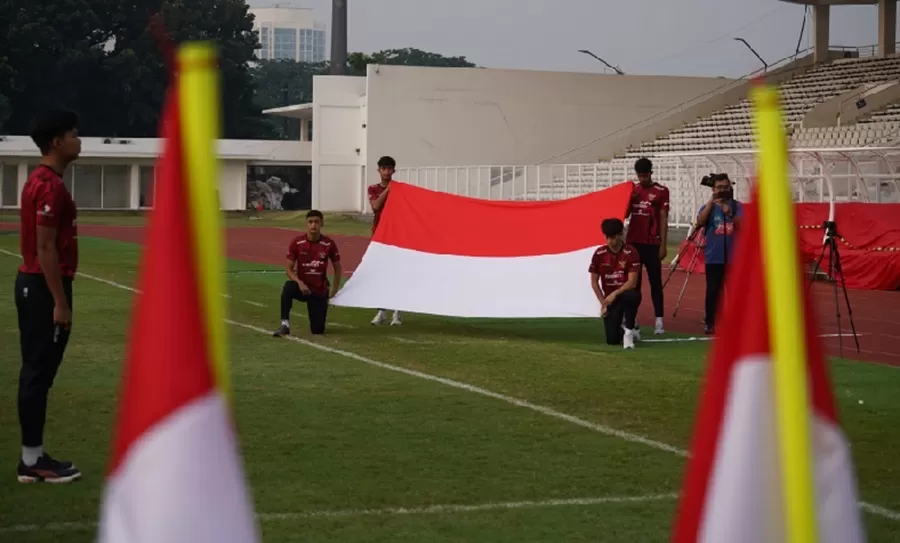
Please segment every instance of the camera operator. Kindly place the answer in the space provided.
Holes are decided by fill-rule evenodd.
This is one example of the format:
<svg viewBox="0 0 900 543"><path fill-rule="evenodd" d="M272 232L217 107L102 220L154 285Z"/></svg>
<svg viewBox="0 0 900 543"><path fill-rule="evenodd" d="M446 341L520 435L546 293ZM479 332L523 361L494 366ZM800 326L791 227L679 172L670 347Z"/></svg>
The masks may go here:
<svg viewBox="0 0 900 543"><path fill-rule="evenodd" d="M706 334L714 334L715 320L719 297L724 285L727 266L733 249L736 229L739 225L742 213L742 204L734 198L732 183L726 174L712 174L703 178L702 185L712 188L712 194L709 201L700 209L697 218L697 228L703 228L706 241L704 252L706 283L705 318Z"/></svg>

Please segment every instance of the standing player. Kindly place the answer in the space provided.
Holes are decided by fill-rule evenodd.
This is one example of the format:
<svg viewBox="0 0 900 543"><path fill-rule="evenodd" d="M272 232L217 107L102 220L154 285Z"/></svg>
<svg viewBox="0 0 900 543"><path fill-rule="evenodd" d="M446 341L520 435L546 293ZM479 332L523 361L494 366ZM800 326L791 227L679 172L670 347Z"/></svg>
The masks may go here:
<svg viewBox="0 0 900 543"><path fill-rule="evenodd" d="M639 280L641 263L636 249L623 241L624 226L621 220L613 217L602 221L601 229L607 241L607 245L600 246L593 255L589 269L591 276L591 286L602 307L607 344L612 345L622 344L625 349L634 349L635 345L634 341L640 337L635 330L636 326L635 322L641 299L640 291L636 289Z"/></svg>
<svg viewBox="0 0 900 543"><path fill-rule="evenodd" d="M72 112L51 111L37 118L31 137L42 154L41 162L31 173L23 188L20 209L20 246L23 263L19 268L15 283L15 295L22 361L18 392L18 413L22 436L22 454L17 470L19 482L28 483L43 481L54 483L67 483L80 478L81 473L71 462L54 460L43 448L43 438L49 392L63 358L69 338L72 319L72 282L77 269L78 253L75 204L62 179L63 171L80 155L81 143L77 130L78 116Z"/></svg>
<svg viewBox="0 0 900 543"><path fill-rule="evenodd" d="M281 326L272 336L281 337L290 334L290 313L294 300L306 302L311 334L316 335L324 335L329 299L338 292L342 272L338 247L335 241L321 233L324 220L323 214L317 210L312 210L307 213L307 232L292 239L287 250L285 269L289 279L283 286L281 297ZM333 264L334 282L329 293L329 282L327 276L328 260Z"/></svg>
<svg viewBox="0 0 900 543"><path fill-rule="evenodd" d="M651 297L656 318L655 334L660 335L664 333L663 321L664 305L662 282L662 267L661 262L667 255L668 216L670 201L668 188L652 181L652 162L646 158L640 158L635 163L634 168L639 181L634 187L630 206L626 214L631 216L626 241L637 250L642 264L646 271L651 291ZM639 275L637 289L640 293L643 278Z"/></svg>
<svg viewBox="0 0 900 543"><path fill-rule="evenodd" d="M705 314L705 334L714 334L716 314L720 295L724 287L727 265L730 260L735 241L735 230L739 227L742 216L742 203L734 199L732 183L726 174L720 174L714 177L711 199L699 210L696 223L698 227L703 228L706 242L704 253L706 285Z"/></svg>
<svg viewBox="0 0 900 543"><path fill-rule="evenodd" d="M379 159L377 165L381 179L380 183L369 186L367 190L370 204L374 214L373 228L372 231L374 235L380 220L381 215L387 200L393 175L395 173L396 163L392 157L388 156L384 156ZM379 309L376 315L371 322L372 325L379 325L384 323L385 319L385 309ZM391 326L398 326L402 324L400 312L395 310L391 322Z"/></svg>

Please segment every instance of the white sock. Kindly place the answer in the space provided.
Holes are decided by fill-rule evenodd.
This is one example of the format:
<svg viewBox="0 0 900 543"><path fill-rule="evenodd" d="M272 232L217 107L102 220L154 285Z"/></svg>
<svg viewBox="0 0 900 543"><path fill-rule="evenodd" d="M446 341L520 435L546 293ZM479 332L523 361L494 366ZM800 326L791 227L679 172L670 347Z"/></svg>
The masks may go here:
<svg viewBox="0 0 900 543"><path fill-rule="evenodd" d="M382 318L383 318L385 312L383 309L379 309L376 316Z"/></svg>
<svg viewBox="0 0 900 543"><path fill-rule="evenodd" d="M34 447L28 447L22 446L22 460L25 465L29 467L34 466L37 462L39 458L43 455L43 450L42 446Z"/></svg>
<svg viewBox="0 0 900 543"><path fill-rule="evenodd" d="M663 322L663 318L661 317L657 318L656 319L656 325L658 326L662 326Z"/></svg>
<svg viewBox="0 0 900 543"><path fill-rule="evenodd" d="M394 311L393 314L393 318L395 319L399 319L401 315L399 311Z"/></svg>
<svg viewBox="0 0 900 543"><path fill-rule="evenodd" d="M281 323L282 326L285 326L289 327L289 325L290 325L288 320L282 320Z"/></svg>

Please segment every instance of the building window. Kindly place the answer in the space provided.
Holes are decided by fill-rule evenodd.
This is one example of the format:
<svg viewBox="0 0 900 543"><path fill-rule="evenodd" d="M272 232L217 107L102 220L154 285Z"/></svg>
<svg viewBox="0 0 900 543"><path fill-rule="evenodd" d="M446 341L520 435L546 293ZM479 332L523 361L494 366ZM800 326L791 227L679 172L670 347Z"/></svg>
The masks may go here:
<svg viewBox="0 0 900 543"><path fill-rule="evenodd" d="M268 27L262 27L260 31L260 44L261 42L260 58L268 60L270 57L270 44L270 33Z"/></svg>
<svg viewBox="0 0 900 543"><path fill-rule="evenodd" d="M326 59L325 49L326 45L325 36L325 31L319 30L313 30L313 44L312 61L317 63L324 62Z"/></svg>
<svg viewBox="0 0 900 543"><path fill-rule="evenodd" d="M130 172L132 168L128 165L106 165L102 167L103 174L102 177L102 192L103 196L102 205L103 209L127 209L131 207L131 203L130 199L131 193Z"/></svg>
<svg viewBox="0 0 900 543"><path fill-rule="evenodd" d="M151 208L154 202L155 184L155 166L140 166L139 173L139 202L138 204L140 208Z"/></svg>
<svg viewBox="0 0 900 543"><path fill-rule="evenodd" d="M274 35L274 45L273 58L277 60L286 59L297 60L297 33L296 29L288 28L275 28L273 33Z"/></svg>
<svg viewBox="0 0 900 543"><path fill-rule="evenodd" d="M99 165L86 165L79 164L69 167L73 170L73 183L75 203L79 208L86 209L98 209L102 208L102 185L103 167Z"/></svg>
<svg viewBox="0 0 900 543"><path fill-rule="evenodd" d="M17 207L19 195L18 192L18 164L4 164L0 169L0 207Z"/></svg>

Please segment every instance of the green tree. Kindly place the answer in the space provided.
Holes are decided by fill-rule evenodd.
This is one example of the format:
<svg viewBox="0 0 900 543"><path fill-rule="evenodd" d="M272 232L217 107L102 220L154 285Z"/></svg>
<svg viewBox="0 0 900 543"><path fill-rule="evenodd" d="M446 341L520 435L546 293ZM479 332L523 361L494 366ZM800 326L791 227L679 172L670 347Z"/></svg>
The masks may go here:
<svg viewBox="0 0 900 543"><path fill-rule="evenodd" d="M447 57L440 54L428 52L413 48L404 48L379 51L370 55L362 53L351 53L348 57L348 75L365 75L367 64L398 65L428 67L476 67L476 65L470 62L464 57L460 56L454 57Z"/></svg>
<svg viewBox="0 0 900 543"><path fill-rule="evenodd" d="M5 132L27 134L31 118L36 111L43 108L66 105L93 112L102 104L102 97L92 92L102 78L102 62L105 55L102 45L108 37L98 16L91 0L60 0L50 1L6 0L0 3L0 87L0 93L8 102L8 117L4 125ZM93 118L85 121L85 129L90 130L103 125L107 119Z"/></svg>
<svg viewBox="0 0 900 543"><path fill-rule="evenodd" d="M254 80L256 106L260 111L293 104L308 103L313 99L312 85L314 76L328 74L328 65L324 63L301 63L290 60L274 60L270 61L261 61L251 70ZM266 121L277 139L300 139L300 123L269 117Z"/></svg>
<svg viewBox="0 0 900 543"><path fill-rule="evenodd" d="M249 66L258 43L245 0L43 0L5 0L0 3L0 55L6 59L0 58L0 95L8 98L11 111L5 126L7 133L26 133L30 119L38 110L53 106L69 107L82 114L81 131L88 136L152 137L156 135L167 82L167 67L148 27L151 15L160 11L176 43L191 40L215 40L219 50L221 73L223 133L228 138L272 137L270 129L254 104L254 88Z"/></svg>
<svg viewBox="0 0 900 543"><path fill-rule="evenodd" d="M254 51L260 45L252 29L253 19L244 0L163 0L160 12L169 32L176 43L194 40L214 40L218 48L221 74L223 133L226 138L253 138L271 136L258 110L253 103L253 82L248 63L254 59ZM168 70L147 24L160 5L159 0L139 0L125 3L114 0L93 0L108 5L106 26L112 29L114 40L106 65L109 83L116 88L116 108L123 113L119 131L131 137L156 135Z"/></svg>

